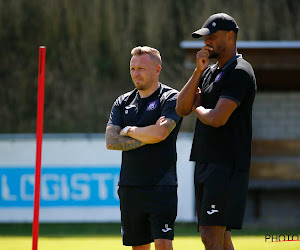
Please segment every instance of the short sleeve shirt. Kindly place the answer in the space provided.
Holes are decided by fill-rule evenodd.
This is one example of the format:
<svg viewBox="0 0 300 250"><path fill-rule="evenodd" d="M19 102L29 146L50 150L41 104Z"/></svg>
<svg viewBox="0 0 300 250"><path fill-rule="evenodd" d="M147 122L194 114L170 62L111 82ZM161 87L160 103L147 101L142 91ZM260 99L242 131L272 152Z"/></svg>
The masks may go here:
<svg viewBox="0 0 300 250"><path fill-rule="evenodd" d="M217 128L204 124L197 118L190 160L197 162L236 163L240 168L249 169L250 165L252 133L252 108L256 92L256 79L251 65L240 56L239 57L229 65L227 69L223 70L218 68L217 64L207 68L200 80L199 84L202 94L202 106L207 109L213 109L220 98L227 98L236 102L238 106L231 115L225 125Z"/></svg>
<svg viewBox="0 0 300 250"><path fill-rule="evenodd" d="M175 110L178 95L178 91L163 84L159 83L159 88L153 94L146 98L141 98L138 91L135 89L117 98L113 105L108 123L107 125L116 125L122 128L126 126L136 126L141 127L153 125L162 115L173 120L178 124L176 126L166 139L158 143L152 144L148 144L136 149L122 152L122 161L119 185L124 186L141 186L164 185L177 185L176 164L177 159L176 146L176 140L182 120L177 114Z"/></svg>

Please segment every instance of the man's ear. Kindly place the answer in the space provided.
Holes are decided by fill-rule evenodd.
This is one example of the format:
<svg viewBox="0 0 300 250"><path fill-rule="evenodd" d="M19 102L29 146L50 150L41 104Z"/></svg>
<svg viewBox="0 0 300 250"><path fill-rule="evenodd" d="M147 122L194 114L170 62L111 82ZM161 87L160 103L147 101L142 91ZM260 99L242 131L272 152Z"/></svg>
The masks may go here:
<svg viewBox="0 0 300 250"><path fill-rule="evenodd" d="M234 39L235 33L234 35L234 30L233 32L232 30L228 32L228 39L230 40Z"/></svg>
<svg viewBox="0 0 300 250"><path fill-rule="evenodd" d="M160 65L156 65L156 73L160 73L162 69L162 66Z"/></svg>

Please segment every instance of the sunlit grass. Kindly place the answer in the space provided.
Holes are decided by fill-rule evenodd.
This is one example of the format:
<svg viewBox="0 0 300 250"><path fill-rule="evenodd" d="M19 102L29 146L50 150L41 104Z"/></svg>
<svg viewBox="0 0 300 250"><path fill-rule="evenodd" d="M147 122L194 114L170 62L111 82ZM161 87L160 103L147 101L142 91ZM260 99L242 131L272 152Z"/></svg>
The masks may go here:
<svg viewBox="0 0 300 250"><path fill-rule="evenodd" d="M74 237L39 237L39 250L79 250L96 249L107 250L132 249L129 247L123 247L120 236L109 236L105 237L89 236L78 236ZM273 243L265 242L264 236L234 236L233 239L235 249L248 250L278 249L279 250L300 249L300 242L287 242ZM1 237L0 235L0 250L20 250L31 249L31 243L32 245L31 237L27 236L9 236ZM199 236L188 236L182 237L180 236L175 238L174 243L173 241L174 250L195 250L193 249L205 250ZM153 243L151 248L154 249Z"/></svg>
<svg viewBox="0 0 300 250"><path fill-rule="evenodd" d="M115 224L85 223L81 224L40 224L40 234L38 248L40 250L90 250L88 249L110 250L131 249L131 247L123 247L120 232L120 224L116 223ZM239 231L233 230L233 242L236 250L251 250L278 249L283 250L296 249L300 249L300 241L288 242L265 242L265 234L274 234L274 235L294 233L300 235L299 230L273 230L269 229L263 230L244 230ZM31 224L0 224L0 250L30 250L32 247L31 229ZM180 223L175 226L175 239L173 243L174 250L204 250L199 234L196 230L196 226L192 223ZM152 244L152 250L154 250L154 245Z"/></svg>

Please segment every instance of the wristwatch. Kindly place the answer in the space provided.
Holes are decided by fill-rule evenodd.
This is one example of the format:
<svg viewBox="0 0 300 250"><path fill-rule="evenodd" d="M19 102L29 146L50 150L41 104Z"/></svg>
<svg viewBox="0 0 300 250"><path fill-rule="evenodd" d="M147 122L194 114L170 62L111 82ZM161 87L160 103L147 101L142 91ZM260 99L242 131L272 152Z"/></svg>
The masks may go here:
<svg viewBox="0 0 300 250"><path fill-rule="evenodd" d="M126 137L127 135L128 137L128 133L131 129L131 126L126 126L123 130L123 131Z"/></svg>

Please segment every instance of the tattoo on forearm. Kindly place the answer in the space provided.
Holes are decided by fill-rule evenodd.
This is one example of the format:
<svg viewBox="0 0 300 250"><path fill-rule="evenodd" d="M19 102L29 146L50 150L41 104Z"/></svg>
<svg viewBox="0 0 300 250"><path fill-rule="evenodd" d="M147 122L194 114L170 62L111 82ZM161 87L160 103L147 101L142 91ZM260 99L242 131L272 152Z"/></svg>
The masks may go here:
<svg viewBox="0 0 300 250"><path fill-rule="evenodd" d="M169 118L166 118L166 120L167 122L162 125L166 128L167 128L167 129L169 133L169 135L172 131L176 126L176 125L175 121Z"/></svg>
<svg viewBox="0 0 300 250"><path fill-rule="evenodd" d="M113 125L109 126L107 126L106 131L106 144L108 149L126 151L135 149L145 145L145 144L138 140L132 138L119 135L120 130L121 132L121 127Z"/></svg>

